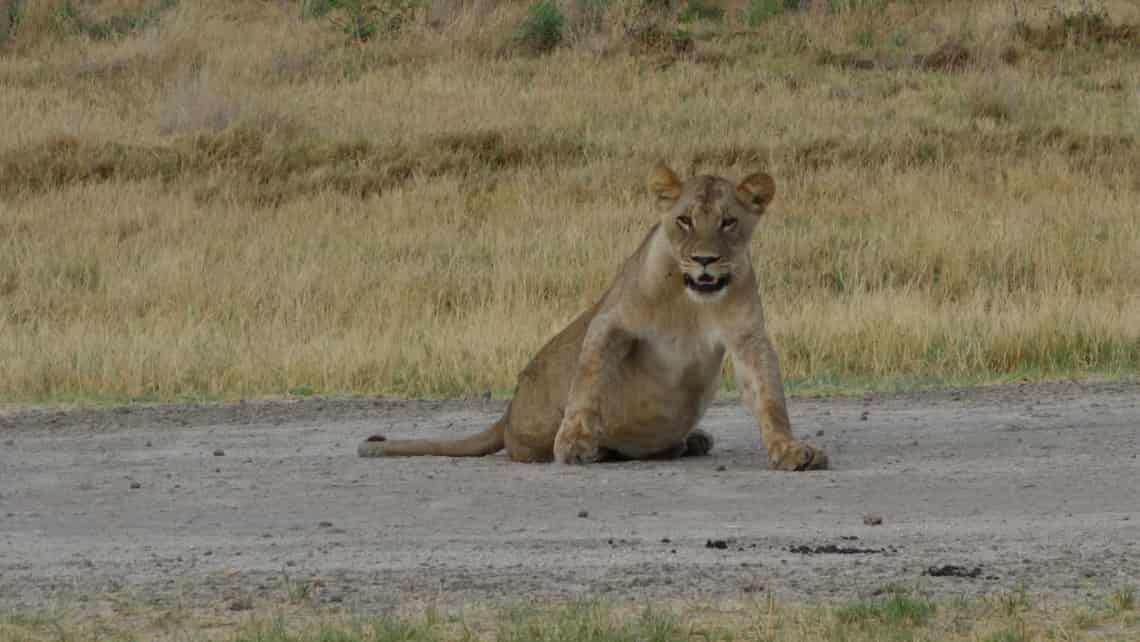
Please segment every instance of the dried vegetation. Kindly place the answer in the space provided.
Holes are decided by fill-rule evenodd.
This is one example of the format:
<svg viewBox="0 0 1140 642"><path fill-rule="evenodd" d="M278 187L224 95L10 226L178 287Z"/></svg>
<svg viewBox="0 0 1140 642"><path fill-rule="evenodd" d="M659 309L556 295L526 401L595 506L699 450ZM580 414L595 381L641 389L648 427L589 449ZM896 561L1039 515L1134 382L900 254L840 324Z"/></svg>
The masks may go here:
<svg viewBox="0 0 1140 642"><path fill-rule="evenodd" d="M1050 2L662 3L628 0L499 4L109 0L98 3L0 1L0 308L0 399L207 397L280 394L293 390L441 395L509 390L515 374L543 341L596 297L655 217L641 187L646 167L661 157L686 171L737 175L761 166L776 175L781 190L754 248L774 334L793 385L803 389L1137 371L1140 366L1140 148L1140 9L1130 2L1071 5Z"/></svg>

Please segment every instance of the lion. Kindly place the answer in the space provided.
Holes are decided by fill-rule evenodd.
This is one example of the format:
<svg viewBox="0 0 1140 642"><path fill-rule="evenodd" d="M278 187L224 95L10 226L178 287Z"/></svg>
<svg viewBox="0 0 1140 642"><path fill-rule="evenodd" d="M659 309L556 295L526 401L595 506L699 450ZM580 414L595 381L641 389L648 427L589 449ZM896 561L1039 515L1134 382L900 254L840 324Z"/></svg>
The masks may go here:
<svg viewBox="0 0 1140 642"><path fill-rule="evenodd" d="M826 453L796 439L791 430L777 355L768 336L750 251L752 232L775 195L775 183L767 173L752 173L735 184L718 176L698 175L682 182L668 166L659 163L649 176L649 188L662 214L599 301L575 319L538 352L519 376L514 396L501 419L480 434L453 440L390 440L378 434L359 444L360 457L435 455L457 457L490 455L505 448L511 461L580 464L603 461L670 458L708 454L713 444L712 436L696 427L717 391L723 358L731 355L744 402L759 420L761 437L771 469L794 471L827 468Z"/></svg>

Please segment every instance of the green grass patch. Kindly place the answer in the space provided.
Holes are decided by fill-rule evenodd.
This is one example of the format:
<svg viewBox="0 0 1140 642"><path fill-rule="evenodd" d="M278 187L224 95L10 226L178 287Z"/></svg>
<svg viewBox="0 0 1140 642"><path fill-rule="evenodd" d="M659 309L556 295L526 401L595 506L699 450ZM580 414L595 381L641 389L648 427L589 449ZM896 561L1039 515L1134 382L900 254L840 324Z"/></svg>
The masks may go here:
<svg viewBox="0 0 1140 642"><path fill-rule="evenodd" d="M221 640L237 642L428 642L460 640L494 640L498 642L680 642L684 641L845 642L1032 642L1048 640L1096 640L1135 641L1140 633L1140 621L1115 616L1111 610L1081 605L1035 608L1011 618L989 600L950 599L937 604L913 595L895 593L882 598L835 608L823 606L783 606L776 601L723 603L718 605L624 606L598 599L554 604L525 604L502 607L469 607L457 612L433 608L400 615L373 616L341 609L327 610L296 606L256 605L249 611L223 613L213 610L126 608L113 616L82 615L76 612L35 610L0 614L0 642L37 640ZM1090 633L1074 629L1072 614L1079 611Z"/></svg>
<svg viewBox="0 0 1140 642"><path fill-rule="evenodd" d="M158 0L135 11L118 13L101 20L92 19L86 13L80 3L66 0L61 6L56 17L58 28L65 33L82 34L96 40L106 40L122 37L141 30L155 24L163 14L177 5L179 0Z"/></svg>
<svg viewBox="0 0 1140 642"><path fill-rule="evenodd" d="M562 11L554 0L539 0L530 5L526 16L516 29L515 36L516 42L520 48L533 53L544 53L552 50L562 42L564 29L566 21Z"/></svg>

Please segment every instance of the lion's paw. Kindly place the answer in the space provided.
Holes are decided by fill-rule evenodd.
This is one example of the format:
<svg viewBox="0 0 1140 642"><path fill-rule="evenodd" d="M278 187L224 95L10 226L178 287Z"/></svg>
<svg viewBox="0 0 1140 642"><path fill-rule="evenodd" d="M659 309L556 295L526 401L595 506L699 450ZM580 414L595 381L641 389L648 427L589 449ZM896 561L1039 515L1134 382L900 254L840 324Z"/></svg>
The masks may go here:
<svg viewBox="0 0 1140 642"><path fill-rule="evenodd" d="M554 450L554 456L556 461L563 464L585 464L597 461L600 456L598 445L598 440L601 433L601 421L599 416L596 412L583 410L569 413L564 417L555 439Z"/></svg>
<svg viewBox="0 0 1140 642"><path fill-rule="evenodd" d="M712 435L700 429L695 429L686 438L685 443L684 456L689 457L707 455L712 449L714 442Z"/></svg>
<svg viewBox="0 0 1140 642"><path fill-rule="evenodd" d="M822 470L828 468L828 457L822 450L793 440L769 446L769 467L775 470L793 471Z"/></svg>

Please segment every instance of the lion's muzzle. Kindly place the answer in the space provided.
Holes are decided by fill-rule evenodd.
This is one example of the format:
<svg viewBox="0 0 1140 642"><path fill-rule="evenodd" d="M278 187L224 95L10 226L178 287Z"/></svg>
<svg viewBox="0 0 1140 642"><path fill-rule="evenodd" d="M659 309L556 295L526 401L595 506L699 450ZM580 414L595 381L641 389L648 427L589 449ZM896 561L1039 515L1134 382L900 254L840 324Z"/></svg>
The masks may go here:
<svg viewBox="0 0 1140 642"><path fill-rule="evenodd" d="M731 274L715 276L707 272L703 272L695 278L688 273L683 273L683 279L685 287L694 292L701 294L709 294L719 292L729 285L732 279Z"/></svg>

